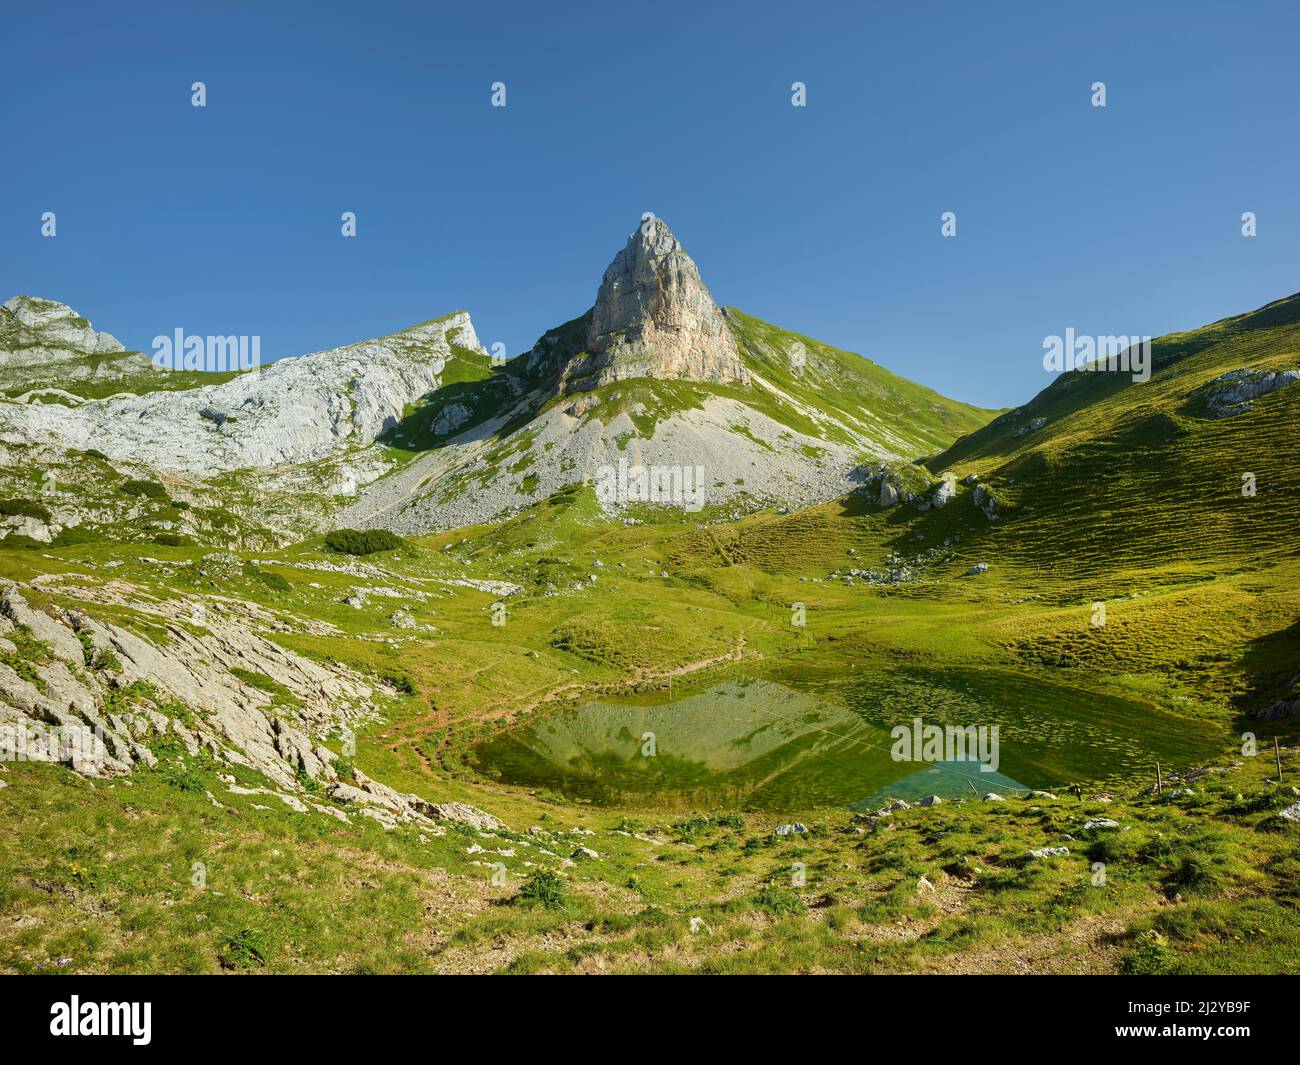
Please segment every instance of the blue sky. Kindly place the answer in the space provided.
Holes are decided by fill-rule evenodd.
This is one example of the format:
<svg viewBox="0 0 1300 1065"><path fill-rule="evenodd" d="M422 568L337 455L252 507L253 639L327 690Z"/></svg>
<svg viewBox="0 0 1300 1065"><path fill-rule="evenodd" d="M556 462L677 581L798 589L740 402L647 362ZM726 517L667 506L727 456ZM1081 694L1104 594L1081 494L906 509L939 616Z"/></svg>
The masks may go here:
<svg viewBox="0 0 1300 1065"><path fill-rule="evenodd" d="M1183 3L726 3L445 5L374 3L36 4L7 13L0 93L6 118L0 177L0 299L21 292L65 301L134 348L178 327L192 334L259 334L266 357L298 354L396 330L457 308L470 309L483 342L503 341L512 355L591 304L602 271L647 209L665 219L690 251L718 301L870 357L953 397L993 407L1021 403L1045 385L1041 341L1050 333L1155 334L1199 325L1300 290L1300 63L1300 5ZM357 212L359 236L340 237L340 213ZM58 237L40 237L41 212L57 212ZM958 214L957 238L940 237L941 212ZM807 108L790 107L791 82L807 83ZM1242 238L1240 215L1256 211L1260 235ZM1090 107L1090 84L1106 82L1108 107ZM490 107L492 82L506 82L508 107ZM209 106L192 108L190 85L205 81Z"/></svg>

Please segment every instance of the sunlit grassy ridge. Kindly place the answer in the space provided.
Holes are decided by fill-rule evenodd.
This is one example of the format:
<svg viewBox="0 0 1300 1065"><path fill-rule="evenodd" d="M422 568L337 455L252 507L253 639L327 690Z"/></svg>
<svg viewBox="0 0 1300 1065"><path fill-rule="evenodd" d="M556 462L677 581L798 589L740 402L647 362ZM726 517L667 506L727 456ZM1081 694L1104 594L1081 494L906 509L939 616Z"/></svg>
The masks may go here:
<svg viewBox="0 0 1300 1065"><path fill-rule="evenodd" d="M1294 531L1300 524L1300 451L1293 440L1300 421L1300 388L1285 388L1259 398L1250 412L1226 418L1209 418L1202 389L1219 375L1238 368L1300 368L1300 294L1195 331L1161 337L1153 343L1155 370L1149 383L1132 382L1128 374L1090 371L1062 375L1029 403L963 439L927 464L931 470L980 474L1009 512L1016 531L1000 545L1021 560L1066 569L1081 577L1100 578L1120 568L1214 562L1229 564L1260 557L1295 557ZM1043 428L1016 437L1016 432L1038 416L1049 420ZM1243 496L1243 475L1254 474L1258 494Z"/></svg>
<svg viewBox="0 0 1300 1065"><path fill-rule="evenodd" d="M807 411L828 413L848 427L889 443L897 453L911 457L931 454L952 440L984 425L995 412L956 401L891 372L867 358L771 324L729 307L726 318L737 338L746 365L788 399L773 403L777 410L799 404Z"/></svg>

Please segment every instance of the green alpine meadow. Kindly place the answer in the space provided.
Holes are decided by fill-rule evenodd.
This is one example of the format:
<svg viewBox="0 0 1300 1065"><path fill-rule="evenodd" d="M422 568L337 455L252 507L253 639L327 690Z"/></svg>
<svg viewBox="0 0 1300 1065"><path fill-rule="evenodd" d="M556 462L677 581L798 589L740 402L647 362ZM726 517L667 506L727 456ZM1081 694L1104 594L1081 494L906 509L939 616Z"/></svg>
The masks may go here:
<svg viewBox="0 0 1300 1065"><path fill-rule="evenodd" d="M940 394L861 356L715 301L668 224L647 212L604 272L593 307L510 359L495 358L464 311L313 355L216 373L133 350L54 299L17 295L0 309L0 968L10 973L794 973L1264 974L1300 972L1300 553L1300 386L1300 295L1088 360L1013 409L983 409Z"/></svg>

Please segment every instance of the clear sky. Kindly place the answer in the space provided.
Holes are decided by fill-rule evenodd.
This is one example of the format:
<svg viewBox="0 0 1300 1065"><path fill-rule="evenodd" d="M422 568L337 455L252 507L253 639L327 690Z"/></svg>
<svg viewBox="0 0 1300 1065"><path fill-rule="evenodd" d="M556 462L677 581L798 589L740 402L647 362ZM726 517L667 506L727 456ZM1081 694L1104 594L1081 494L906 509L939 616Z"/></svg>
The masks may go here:
<svg viewBox="0 0 1300 1065"><path fill-rule="evenodd" d="M1281 3L674 3L302 3L119 3L13 5L5 14L0 93L5 118L0 173L0 300L21 292L65 301L136 349L169 332L261 335L264 357L298 354L381 334L463 307L472 313L481 339L516 352L591 305L602 271L647 209L664 218L687 247L718 301L857 352L956 398L993 407L1021 403L1045 385L1042 338L1059 333L1153 334L1196 326L1300 290L1300 3ZM357 212L358 237L340 236L341 212ZM941 212L957 212L957 237L940 237ZM57 212L57 237L39 235L43 211ZM1240 235L1242 212L1257 213L1259 236ZM1090 106L1092 82L1106 82L1107 108ZM206 82L207 108L191 107L191 83ZM807 107L791 107L792 82L807 83ZM489 106L494 81L507 84L507 107Z"/></svg>

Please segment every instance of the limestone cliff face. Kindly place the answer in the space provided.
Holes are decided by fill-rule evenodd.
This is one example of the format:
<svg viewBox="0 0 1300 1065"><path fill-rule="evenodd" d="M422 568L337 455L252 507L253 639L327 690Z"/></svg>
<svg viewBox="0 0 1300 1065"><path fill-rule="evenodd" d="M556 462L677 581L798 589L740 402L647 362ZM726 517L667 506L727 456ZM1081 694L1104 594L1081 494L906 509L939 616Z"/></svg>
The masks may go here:
<svg viewBox="0 0 1300 1065"><path fill-rule="evenodd" d="M372 818L389 830L403 823L430 825L440 821L462 821L484 832L505 828L493 815L458 802L434 803L415 795L401 793L354 770L350 784L339 777L335 753L316 737L349 732L380 714L374 699L381 686L338 664L318 664L252 631L258 627L290 628L257 605L222 595L161 599L127 582L113 581L97 586L71 581L60 584L70 599L81 601L85 609L36 609L27 602L31 587L0 578L0 647L12 655L16 646L9 637L20 626L49 648L49 661L34 664L24 677L0 662L0 759L58 762L83 775L104 778L126 775L138 765L155 766L158 761L147 740L172 735L192 758L205 749L216 762L258 770L269 787L240 787L232 774L219 774L231 794L276 797L297 814L317 813L346 823L354 815ZM94 614L122 607L153 620L169 637L159 643ZM216 551L194 564L208 580L237 573L244 562L236 556ZM293 694L296 708L284 707L239 675L239 667L262 674ZM111 653L118 663L115 671L86 668L91 657ZM148 690L122 701L120 691L147 680ZM183 721L175 712L178 702L190 711ZM337 802L328 806L314 797L322 793Z"/></svg>
<svg viewBox="0 0 1300 1065"><path fill-rule="evenodd" d="M114 458L142 461L157 468L207 475L240 468L289 465L320 460L347 448L368 445L402 417L408 406L440 385L442 372L451 354L451 343L483 354L468 314L461 312L389 336L295 358L286 358L222 383L184 390L125 391L98 401L64 395L65 403L0 402L0 442L49 443L72 449L96 448ZM5 369L8 355L0 335L0 369ZM145 356L140 356L144 371L161 375ZM108 335L92 333L82 344Z"/></svg>
<svg viewBox="0 0 1300 1065"><path fill-rule="evenodd" d="M715 382L742 382L749 379L725 317L701 280L696 265L663 221L651 217L639 226L605 272L599 288L587 336L588 356L570 382L586 388L637 377Z"/></svg>

